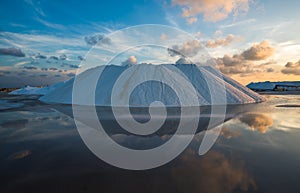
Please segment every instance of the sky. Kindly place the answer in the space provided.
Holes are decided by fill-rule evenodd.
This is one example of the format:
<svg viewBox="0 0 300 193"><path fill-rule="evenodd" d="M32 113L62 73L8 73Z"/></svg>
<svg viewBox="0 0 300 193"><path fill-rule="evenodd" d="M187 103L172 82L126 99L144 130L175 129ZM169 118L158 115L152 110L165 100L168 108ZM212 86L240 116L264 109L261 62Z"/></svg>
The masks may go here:
<svg viewBox="0 0 300 193"><path fill-rule="evenodd" d="M300 1L289 0L285 1L276 0L151 0L104 1L88 0L83 1L71 0L60 1L56 0L1 0L0 5L0 87L12 87L47 85L72 78L81 65L91 53L96 53L98 61L95 65L111 62L118 65L145 63L175 63L190 60L196 63L200 61L201 52L205 52L222 72L245 85L251 82L264 81L286 81L299 80L300 74L300 26L299 22L300 14L298 10L300 6ZM151 38L161 42L165 41L166 48L156 47L136 47L128 51L124 46L133 41L139 42ZM144 24L156 24L169 27L160 27L166 31L153 28L146 33L142 30L137 32L124 30ZM90 50L101 43L102 50L97 53ZM184 32L194 38L188 39L180 36ZM115 58L117 50L119 54Z"/></svg>

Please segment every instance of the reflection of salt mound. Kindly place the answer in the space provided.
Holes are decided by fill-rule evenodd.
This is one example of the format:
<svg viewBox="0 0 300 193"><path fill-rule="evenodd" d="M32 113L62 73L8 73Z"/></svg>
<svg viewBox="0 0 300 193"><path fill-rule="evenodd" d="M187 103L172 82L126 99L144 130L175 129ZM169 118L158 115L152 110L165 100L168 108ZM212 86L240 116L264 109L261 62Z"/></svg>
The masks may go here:
<svg viewBox="0 0 300 193"><path fill-rule="evenodd" d="M191 83L197 92L197 96L199 100L199 105L222 104L242 104L260 102L264 99L259 95L228 77L220 75L213 67L207 66L198 66L191 64L178 64L174 65L170 64L161 65L139 64L141 65L127 66L117 66L113 65L105 66L101 66L93 69L89 69L77 76L77 80L85 89L91 85L91 77L99 75L103 69L103 72L98 81L95 92L95 102L97 106L111 106L111 95L113 86L120 75L128 68L132 68L128 74L122 86L118 87L114 95L115 98L120 101L125 100L124 94L125 96L128 91L127 86L142 79L142 77L150 74L152 77L166 79L171 79L172 85L167 85L157 81L147 81L137 86L130 95L129 102L130 106L139 107L146 107L154 101L161 101L167 106L180 106L179 98L171 87L176 86L181 89L185 94L182 96L183 100L188 100L191 93L184 81L182 82L178 76L183 77ZM72 91L74 79L71 79L62 86L40 98L41 101L52 103L72 104ZM224 89L224 85L226 89L225 95L220 94ZM176 76L171 72L175 72Z"/></svg>

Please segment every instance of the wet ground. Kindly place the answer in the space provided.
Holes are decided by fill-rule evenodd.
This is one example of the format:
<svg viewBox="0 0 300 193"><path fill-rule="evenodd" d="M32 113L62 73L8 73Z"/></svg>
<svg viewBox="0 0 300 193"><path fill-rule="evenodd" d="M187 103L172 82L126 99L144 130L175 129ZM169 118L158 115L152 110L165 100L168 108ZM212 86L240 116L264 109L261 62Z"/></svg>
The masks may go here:
<svg viewBox="0 0 300 193"><path fill-rule="evenodd" d="M166 165L157 168L144 171L131 171L114 167L98 159L85 145L78 133L71 115L60 110L71 108L63 105L51 105L42 103L37 100L38 96L9 96L1 93L0 100L0 140L0 193L12 192L21 193L44 192L81 193L100 192L132 193L139 192L188 193L211 192L215 193L244 192L300 192L300 185L299 181L300 173L300 95L264 95L268 101L257 105L246 113L236 115L225 123L216 143L208 153L202 156L198 155L199 146L205 132L198 132L189 146L182 154ZM116 141L126 146L141 149L162 143L170 138L169 134L163 135L159 134L144 138L124 133L114 133L110 136Z"/></svg>

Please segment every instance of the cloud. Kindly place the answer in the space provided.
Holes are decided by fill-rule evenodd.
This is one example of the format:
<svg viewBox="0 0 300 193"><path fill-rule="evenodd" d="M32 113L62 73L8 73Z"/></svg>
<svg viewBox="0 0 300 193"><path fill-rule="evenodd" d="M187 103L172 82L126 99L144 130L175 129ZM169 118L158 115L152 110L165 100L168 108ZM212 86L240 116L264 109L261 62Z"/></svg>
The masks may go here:
<svg viewBox="0 0 300 193"><path fill-rule="evenodd" d="M5 88L16 88L23 87L27 85L34 86L43 86L52 84L58 82L64 81L70 79L69 73L72 73L76 70L53 70L56 68L52 67L52 70L49 70L49 68L40 68L33 66L25 66L21 68L18 68L10 66L0 66L0 87ZM11 72L9 74L3 73L7 71ZM4 75L2 77L1 75L2 73ZM62 76L57 76L59 74ZM47 78L44 77L47 76ZM22 76L21 78L19 77Z"/></svg>
<svg viewBox="0 0 300 193"><path fill-rule="evenodd" d="M85 60L84 57L80 56L77 56L77 58L81 61Z"/></svg>
<svg viewBox="0 0 300 193"><path fill-rule="evenodd" d="M36 56L35 54L35 58L38 59L47 59L47 56L41 55L39 52Z"/></svg>
<svg viewBox="0 0 300 193"><path fill-rule="evenodd" d="M221 25L220 28L229 28L238 26L247 24L251 23L256 22L256 19L252 18L253 19L249 19L233 23L224 25Z"/></svg>
<svg viewBox="0 0 300 193"><path fill-rule="evenodd" d="M55 60L59 60L60 59L56 56L50 56L49 59Z"/></svg>
<svg viewBox="0 0 300 193"><path fill-rule="evenodd" d="M136 64L137 62L137 60L135 56L130 56L128 59L123 62L122 63L123 66Z"/></svg>
<svg viewBox="0 0 300 193"><path fill-rule="evenodd" d="M37 70L37 67L31 66L25 66L22 68L29 70Z"/></svg>
<svg viewBox="0 0 300 193"><path fill-rule="evenodd" d="M75 69L80 67L78 65L70 64L69 65L70 68L75 68Z"/></svg>
<svg viewBox="0 0 300 193"><path fill-rule="evenodd" d="M75 73L68 73L67 76L70 77L74 77L75 75Z"/></svg>
<svg viewBox="0 0 300 193"><path fill-rule="evenodd" d="M246 124L250 127L252 131L257 131L263 134L267 131L269 127L273 125L273 119L269 116L265 114L255 113L248 113L246 114L245 114L241 117L238 119L242 122Z"/></svg>
<svg viewBox="0 0 300 193"><path fill-rule="evenodd" d="M46 17L46 15L41 8L39 3L34 2L36 1L30 0L25 0L24 2L28 4L28 6L29 4L31 8L33 8L36 13L44 17Z"/></svg>
<svg viewBox="0 0 300 193"><path fill-rule="evenodd" d="M233 34L229 34L226 38L218 38L214 40L208 40L205 45L208 48L215 48L219 46L227 46L231 44L234 40L235 38Z"/></svg>
<svg viewBox="0 0 300 193"><path fill-rule="evenodd" d="M269 43L267 40L263 40L260 44L255 44L248 49L239 54L236 54L232 56L227 54L222 57L223 58L218 58L217 57L216 62L221 71L226 74L239 74L243 75L255 72L263 72L267 71L266 66L268 65L256 65L255 62L267 59L268 58L274 54L275 50Z"/></svg>
<svg viewBox="0 0 300 193"><path fill-rule="evenodd" d="M299 75L300 75L300 59L298 62L292 63L294 62L288 62L285 66L283 70L282 68L281 72L284 74Z"/></svg>
<svg viewBox="0 0 300 193"><path fill-rule="evenodd" d="M111 44L111 39L102 34L95 34L97 35L88 36L84 37L84 39L87 44L88 45L92 45L92 46L96 45L96 44L101 42L103 44Z"/></svg>
<svg viewBox="0 0 300 193"><path fill-rule="evenodd" d="M268 40L263 40L261 43L253 45L252 47L242 53L242 56L247 60L263 60L268 58L274 54L275 50L270 44Z"/></svg>
<svg viewBox="0 0 300 193"><path fill-rule="evenodd" d="M216 59L216 62L219 68L223 73L228 74L238 74L251 73L254 71L253 66L254 68L253 64L244 59L241 55L237 54L232 56L228 55L225 55L221 58Z"/></svg>
<svg viewBox="0 0 300 193"><path fill-rule="evenodd" d="M22 49L14 48L0 48L0 55L7 55L19 57L25 57L25 54L20 50Z"/></svg>
<svg viewBox="0 0 300 193"><path fill-rule="evenodd" d="M194 18L201 14L202 16L203 14L203 20L209 22L215 22L220 21L225 19L231 14L235 17L239 15L240 13L244 13L248 12L249 8L249 0L172 0L172 5L177 5L182 7L182 11L181 16L187 19L188 22L191 18Z"/></svg>
<svg viewBox="0 0 300 193"><path fill-rule="evenodd" d="M201 43L199 41L195 40L193 40L185 42L181 45L173 45L172 48L168 48L168 51L169 55L173 57L174 56L191 57L195 56L202 48Z"/></svg>
<svg viewBox="0 0 300 193"><path fill-rule="evenodd" d="M176 64L192 64L192 61L191 61L184 57L181 58L176 61Z"/></svg>
<svg viewBox="0 0 300 193"><path fill-rule="evenodd" d="M67 58L68 57L64 54L63 54L59 56L59 59L62 60L66 60Z"/></svg>
<svg viewBox="0 0 300 193"><path fill-rule="evenodd" d="M161 41L162 39L163 41L167 39L167 35L164 33L162 33L160 37Z"/></svg>
<svg viewBox="0 0 300 193"><path fill-rule="evenodd" d="M196 17L191 17L187 19L188 24L192 24L198 21L198 18Z"/></svg>

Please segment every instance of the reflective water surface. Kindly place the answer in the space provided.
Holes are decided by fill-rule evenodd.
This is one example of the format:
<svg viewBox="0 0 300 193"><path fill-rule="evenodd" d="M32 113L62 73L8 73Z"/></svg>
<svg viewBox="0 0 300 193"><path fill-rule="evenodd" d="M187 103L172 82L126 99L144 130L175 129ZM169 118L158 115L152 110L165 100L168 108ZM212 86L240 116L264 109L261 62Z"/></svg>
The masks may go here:
<svg viewBox="0 0 300 193"><path fill-rule="evenodd" d="M133 193L138 192L189 193L210 192L214 193L247 192L300 192L300 107L300 95L265 95L267 102L255 105L251 111L238 115L225 123L217 142L209 152L202 157L197 154L204 132L199 132L189 146L181 155L171 162L158 168L144 171L132 171L116 168L100 160L90 152L81 139L77 131L72 117L57 110L57 106L49 105L38 102L35 97L9 96L2 94L0 100L2 107L0 111L0 193L13 192L19 193L28 192L78 192L82 193L99 192ZM113 133L111 137L119 143L137 149L149 148L154 144L160 144L169 139L170 135L152 135L148 137L139 137L124 133ZM62 105L60 108L69 108Z"/></svg>

